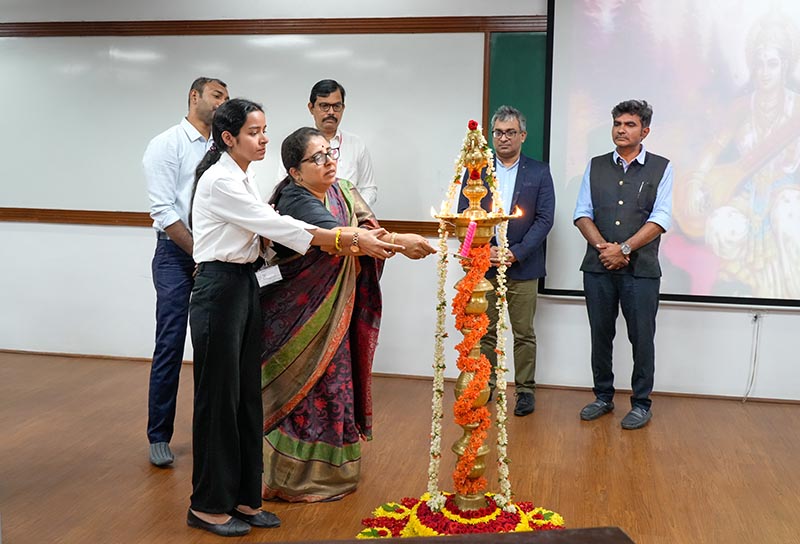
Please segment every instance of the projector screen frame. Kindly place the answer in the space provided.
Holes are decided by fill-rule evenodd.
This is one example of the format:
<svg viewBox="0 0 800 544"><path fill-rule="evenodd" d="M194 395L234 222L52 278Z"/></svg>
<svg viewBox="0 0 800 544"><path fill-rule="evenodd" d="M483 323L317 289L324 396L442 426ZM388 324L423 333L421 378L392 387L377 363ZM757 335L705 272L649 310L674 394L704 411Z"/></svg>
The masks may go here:
<svg viewBox="0 0 800 544"><path fill-rule="evenodd" d="M706 305L738 307L776 308L789 309L800 308L800 299L747 297L684 294L668 293L662 292L658 298L662 301L693 304L700 306ZM555 0L548 0L547 13L547 48L545 101L543 147L543 160L550 165L551 159L551 141L554 69L554 41L557 15ZM565 298L585 297L584 291L580 289L566 289L547 287L547 277L543 277L538 286L538 292L543 295L558 298ZM584 254L575 255L575 266L579 267ZM548 248L545 244L545 254L547 259ZM548 269L548 274L554 271ZM587 161L591 158L586 156Z"/></svg>

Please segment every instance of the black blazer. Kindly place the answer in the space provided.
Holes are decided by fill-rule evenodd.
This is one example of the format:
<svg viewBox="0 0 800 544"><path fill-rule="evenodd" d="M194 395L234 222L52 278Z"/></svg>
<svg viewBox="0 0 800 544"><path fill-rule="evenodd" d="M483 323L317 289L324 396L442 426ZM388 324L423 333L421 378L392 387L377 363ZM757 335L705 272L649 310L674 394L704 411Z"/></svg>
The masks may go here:
<svg viewBox="0 0 800 544"><path fill-rule="evenodd" d="M555 194L553 181L548 165L521 154L511 204L506 203L506 213L511 213L518 206L523 216L509 220L507 235L510 250L518 260L508 268L507 277L517 280L529 280L546 276L545 263L545 238L553 226L555 206ZM488 211L492 209L491 191L481 202L482 207ZM458 212L462 211L468 207L468 200L462 193L459 199ZM496 270L493 266L486 275L490 277L495 276ZM497 245L497 241L493 238L490 244ZM462 181L462 186L468 175L468 171Z"/></svg>

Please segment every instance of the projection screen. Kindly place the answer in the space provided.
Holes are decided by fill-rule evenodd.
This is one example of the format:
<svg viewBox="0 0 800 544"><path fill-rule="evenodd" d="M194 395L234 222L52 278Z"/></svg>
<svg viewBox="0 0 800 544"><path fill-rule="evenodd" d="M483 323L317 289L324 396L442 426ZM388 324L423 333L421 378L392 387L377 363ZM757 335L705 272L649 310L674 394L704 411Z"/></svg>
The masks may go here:
<svg viewBox="0 0 800 544"><path fill-rule="evenodd" d="M583 289L579 266L587 245L571 221L579 186L589 158L612 151L610 111L615 104L629 98L646 99L654 108L651 132L644 143L648 150L671 159L674 168L673 225L661 240L662 292L664 299L792 306L800 305L800 83L800 3L789 0L763 2L720 0L639 0L549 0L551 74L549 158L557 191L556 223L548 240L548 271L544 293L577 294Z"/></svg>

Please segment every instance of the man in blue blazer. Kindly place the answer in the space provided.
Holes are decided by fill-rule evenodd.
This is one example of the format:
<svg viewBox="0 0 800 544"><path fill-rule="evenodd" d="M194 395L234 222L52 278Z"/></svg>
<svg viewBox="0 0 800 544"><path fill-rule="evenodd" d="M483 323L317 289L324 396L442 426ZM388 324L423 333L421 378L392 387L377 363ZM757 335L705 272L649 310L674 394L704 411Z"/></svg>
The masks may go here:
<svg viewBox="0 0 800 544"><path fill-rule="evenodd" d="M497 109L491 120L493 142L495 151L495 172L504 208L507 213L518 207L522 215L509 221L507 235L509 246L507 278L507 297L509 318L514 340L514 357L516 398L515 415L524 417L535 410L535 396L536 337L533 324L536 307L539 278L545 277L545 239L553 225L555 204L554 186L548 165L523 155L520 150L526 137L526 119L518 109L504 105ZM489 302L487 311L490 321L488 333L481 340L481 350L495 369L497 360L495 349L498 312L495 306L497 299L495 291L486 294ZM500 263L496 237L491 242L491 265L487 277L496 288L496 268ZM492 210L491 192L482 200L482 207ZM468 202L462 193L459 203L459 212L468 207ZM489 386L494 390L496 378L493 370Z"/></svg>

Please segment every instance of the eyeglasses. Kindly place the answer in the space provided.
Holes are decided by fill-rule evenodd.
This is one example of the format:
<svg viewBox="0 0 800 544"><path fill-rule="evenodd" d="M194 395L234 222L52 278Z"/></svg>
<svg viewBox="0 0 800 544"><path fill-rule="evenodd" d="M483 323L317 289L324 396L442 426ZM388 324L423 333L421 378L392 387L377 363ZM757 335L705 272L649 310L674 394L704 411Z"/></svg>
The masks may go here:
<svg viewBox="0 0 800 544"><path fill-rule="evenodd" d="M512 139L518 135L519 133L517 130L511 129L505 131L498 129L494 129L492 134L495 139L501 139L505 136Z"/></svg>
<svg viewBox="0 0 800 544"><path fill-rule="evenodd" d="M333 103L333 104L321 102L316 105L324 112L328 112L332 109L335 112L341 112L345 105L341 102Z"/></svg>
<svg viewBox="0 0 800 544"><path fill-rule="evenodd" d="M327 163L328 159L333 160L337 160L339 156L339 148L330 148L326 153L318 152L314 154L310 157L301 160L300 162L312 162L317 165L321 166Z"/></svg>

